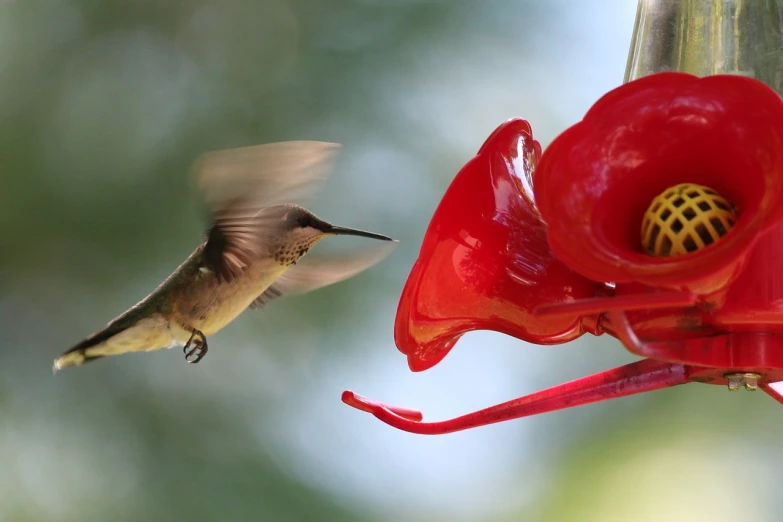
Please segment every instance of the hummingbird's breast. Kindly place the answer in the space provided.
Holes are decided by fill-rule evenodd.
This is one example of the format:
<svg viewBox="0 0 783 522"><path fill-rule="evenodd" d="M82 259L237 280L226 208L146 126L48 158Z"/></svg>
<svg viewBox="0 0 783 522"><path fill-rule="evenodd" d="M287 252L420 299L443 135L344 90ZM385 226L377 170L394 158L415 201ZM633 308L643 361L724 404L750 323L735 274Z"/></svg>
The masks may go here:
<svg viewBox="0 0 783 522"><path fill-rule="evenodd" d="M259 260L251 264L244 273L228 282L221 282L214 273L202 268L197 277L181 289L173 307L174 320L187 330L198 329L206 336L211 336L238 317L257 298L286 270L287 266L271 258L266 260Z"/></svg>

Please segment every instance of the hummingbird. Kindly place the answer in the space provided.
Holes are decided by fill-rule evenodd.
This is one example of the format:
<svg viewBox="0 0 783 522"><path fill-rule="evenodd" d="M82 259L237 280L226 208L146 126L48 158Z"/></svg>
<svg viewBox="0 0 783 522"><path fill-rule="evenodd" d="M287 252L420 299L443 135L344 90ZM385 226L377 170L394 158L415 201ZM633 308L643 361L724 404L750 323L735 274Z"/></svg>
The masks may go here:
<svg viewBox="0 0 783 522"><path fill-rule="evenodd" d="M398 241L380 234L333 225L296 204L312 196L325 179L339 144L310 141L290 141L206 153L194 162L192 174L210 211L211 223L204 240L187 259L146 298L58 357L54 362L54 371L87 363L104 357L132 352L148 352L182 344L187 363L199 363L208 351L207 338L222 329L247 309L260 309L281 296L305 293L349 278L382 260ZM303 258L324 237L341 235L382 240L385 244L362 254L329 259Z"/></svg>

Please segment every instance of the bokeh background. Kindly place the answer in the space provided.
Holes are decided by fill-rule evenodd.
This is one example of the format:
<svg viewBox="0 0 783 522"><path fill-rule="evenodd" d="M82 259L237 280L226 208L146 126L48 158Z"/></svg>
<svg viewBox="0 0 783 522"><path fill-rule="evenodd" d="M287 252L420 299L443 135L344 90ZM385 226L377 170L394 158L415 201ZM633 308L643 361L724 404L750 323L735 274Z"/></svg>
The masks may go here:
<svg viewBox="0 0 783 522"><path fill-rule="evenodd" d="M536 347L492 332L472 333L435 369L413 375L393 344L392 327L397 300L431 214L452 178L498 124L513 115L527 118L543 145L579 118L600 95L621 83L636 9L634 0L531 1L511 0L206 0L98 2L87 0L3 0L0 7L0 521L536 521L781 520L782 413L765 395L693 385L439 437L422 437L397 431L339 402L344 388L398 404L421 408L429 419L448 418L634 359L611 339L585 339L558 347ZM189 163L202 151L292 139L329 140L345 144L329 185L312 209L338 224L375 230L401 239L401 246L383 263L349 281L308 295L279 300L262 312L246 314L210 340L211 352L200 365L186 365L179 350L112 358L51 376L52 358L146 295L198 245L206 223L188 176ZM367 243L336 237L323 250L360 248Z"/></svg>

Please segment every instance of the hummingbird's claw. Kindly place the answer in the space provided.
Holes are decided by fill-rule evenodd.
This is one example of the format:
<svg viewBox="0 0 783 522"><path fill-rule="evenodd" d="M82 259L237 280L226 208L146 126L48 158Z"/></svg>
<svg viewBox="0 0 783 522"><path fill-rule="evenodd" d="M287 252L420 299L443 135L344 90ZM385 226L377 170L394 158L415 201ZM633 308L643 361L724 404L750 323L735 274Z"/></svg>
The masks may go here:
<svg viewBox="0 0 783 522"><path fill-rule="evenodd" d="M206 355L208 348L206 337L201 331L194 329L189 339L183 348L183 353L185 353L186 362L193 364L198 363ZM195 358L190 358L195 356Z"/></svg>

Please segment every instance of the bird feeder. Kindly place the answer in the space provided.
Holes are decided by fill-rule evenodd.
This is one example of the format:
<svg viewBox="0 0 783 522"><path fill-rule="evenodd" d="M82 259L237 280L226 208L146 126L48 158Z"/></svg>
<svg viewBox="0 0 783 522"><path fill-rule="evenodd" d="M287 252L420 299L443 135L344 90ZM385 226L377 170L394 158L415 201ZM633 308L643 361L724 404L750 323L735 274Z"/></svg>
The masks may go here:
<svg viewBox="0 0 783 522"><path fill-rule="evenodd" d="M441 361L465 332L482 329L498 331L538 345L566 343L586 334L611 336L640 360L441 423L423 421L420 412L381 403L346 390L343 401L397 428L420 434L441 434L688 383L723 385L732 391L759 389L783 404L783 396L772 386L783 379L783 99L783 36L777 20L783 19L783 1L641 0L639 4L624 84L600 98L580 121L560 134L543 153L527 121L515 118L500 125L454 179L436 209L400 299L395 324L395 342L413 371L424 371Z"/></svg>

